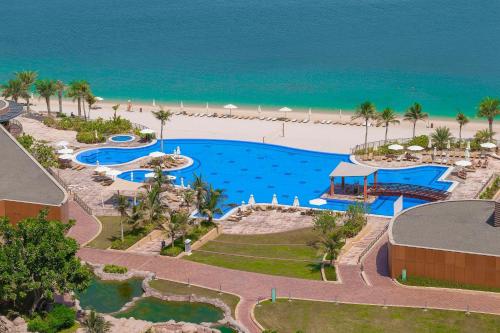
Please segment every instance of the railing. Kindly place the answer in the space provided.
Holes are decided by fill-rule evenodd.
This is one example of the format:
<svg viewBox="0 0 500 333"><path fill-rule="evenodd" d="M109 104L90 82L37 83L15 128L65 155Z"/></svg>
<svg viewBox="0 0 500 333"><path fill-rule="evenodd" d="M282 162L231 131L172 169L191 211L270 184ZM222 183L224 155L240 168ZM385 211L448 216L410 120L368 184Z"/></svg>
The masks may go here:
<svg viewBox="0 0 500 333"><path fill-rule="evenodd" d="M90 215L93 215L93 210L86 204L84 200L80 198L80 196L72 191L64 180L52 169L47 169L48 171L59 184L72 196L74 201L79 204L80 207Z"/></svg>
<svg viewBox="0 0 500 333"><path fill-rule="evenodd" d="M371 249L380 239L388 229L389 225L389 223L387 223L387 224L382 230L369 244L359 255L357 263L360 264L363 258Z"/></svg>
<svg viewBox="0 0 500 333"><path fill-rule="evenodd" d="M401 195L428 200L435 201L440 200L444 200L448 198L450 194L449 192L443 190L439 190L423 186L409 184L391 183L379 183L376 187L372 186L369 189L368 193L374 195L384 195L397 196Z"/></svg>
<svg viewBox="0 0 500 333"><path fill-rule="evenodd" d="M80 205L80 207L90 215L93 215L93 212L91 208L75 193L73 193L73 197L74 201Z"/></svg>
<svg viewBox="0 0 500 333"><path fill-rule="evenodd" d="M53 169L49 168L47 170L58 183L70 194L73 192L71 190L66 183Z"/></svg>
<svg viewBox="0 0 500 333"><path fill-rule="evenodd" d="M135 129L142 130L148 128L147 126L137 123L133 123L132 121L132 127Z"/></svg>

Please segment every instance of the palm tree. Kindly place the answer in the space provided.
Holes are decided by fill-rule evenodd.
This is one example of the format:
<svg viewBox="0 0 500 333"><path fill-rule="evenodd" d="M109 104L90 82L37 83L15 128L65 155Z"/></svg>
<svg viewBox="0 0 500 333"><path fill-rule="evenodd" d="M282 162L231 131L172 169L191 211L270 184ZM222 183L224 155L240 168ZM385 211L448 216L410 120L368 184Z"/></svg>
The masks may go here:
<svg viewBox="0 0 500 333"><path fill-rule="evenodd" d="M492 139L493 133L493 124L494 118L500 114L500 99L487 97L480 102L478 109L478 116L481 117L487 118L489 126L489 131L491 135L490 140Z"/></svg>
<svg viewBox="0 0 500 333"><path fill-rule="evenodd" d="M105 320L105 318L101 315L92 310L89 315L87 315L82 323L82 325L85 329L87 333L105 333L110 332L112 325L113 324Z"/></svg>
<svg viewBox="0 0 500 333"><path fill-rule="evenodd" d="M434 132L434 133L431 134L431 138L436 147L441 150L445 148L449 140L450 141L452 137L449 127L437 127Z"/></svg>
<svg viewBox="0 0 500 333"><path fill-rule="evenodd" d="M120 106L120 104L115 104L117 105L113 105L112 108L114 112L113 119L114 120L118 119L117 118L116 114Z"/></svg>
<svg viewBox="0 0 500 333"><path fill-rule="evenodd" d="M424 120L428 118L428 114L423 112L422 109L421 105L419 103L415 103L411 106L410 106L404 115L404 120L408 121L412 123L413 123L413 138L415 137L416 123L420 120Z"/></svg>
<svg viewBox="0 0 500 333"><path fill-rule="evenodd" d="M215 189L210 185L208 189L205 197L203 202L201 206L201 213L207 217L207 222L212 224L213 219L216 214L222 214L223 212L220 207L225 198L224 193L223 195L223 190L219 189Z"/></svg>
<svg viewBox="0 0 500 333"><path fill-rule="evenodd" d="M378 115L377 120L378 118L378 124L381 125L381 124L385 125L385 132L384 143L388 142L387 141L388 132L388 128L390 124L399 124L400 122L396 117L396 113L390 108L386 108Z"/></svg>
<svg viewBox="0 0 500 333"><path fill-rule="evenodd" d="M359 106L355 113L352 117L353 120L359 118L363 118L365 121L365 154L367 151L367 143L368 127L368 123L370 119L376 119L377 114L376 113L376 108L374 104L368 101L366 101Z"/></svg>
<svg viewBox="0 0 500 333"><path fill-rule="evenodd" d="M89 110L88 113L88 119L90 119L90 110L91 110L93 105L98 101L92 92L90 92L86 94L84 98L85 102L87 102Z"/></svg>
<svg viewBox="0 0 500 333"><path fill-rule="evenodd" d="M12 79L7 82L7 84L2 85L1 90L2 88L2 97L7 98L11 98L17 103L19 99L20 98L24 98L26 94L23 84L19 79Z"/></svg>
<svg viewBox="0 0 500 333"><path fill-rule="evenodd" d="M124 222L129 216L127 211L130 206L130 202L129 202L127 197L124 196L119 194L119 191L118 194L117 210L120 214L120 229L121 233L120 233L122 243L124 240L124 231L123 224Z"/></svg>
<svg viewBox="0 0 500 333"><path fill-rule="evenodd" d="M55 84L56 86L57 93L58 99L59 109L59 113L61 113L63 112L62 103L62 99L64 92L66 88L65 84L61 80L57 80Z"/></svg>
<svg viewBox="0 0 500 333"><path fill-rule="evenodd" d="M51 116L50 99L57 91L57 89L55 81L47 79L43 80L39 80L35 82L35 88L37 92L41 97L45 98L46 104L47 106L48 116Z"/></svg>
<svg viewBox="0 0 500 333"><path fill-rule="evenodd" d="M333 267L335 261L341 249L345 243L344 236L342 228L337 228L325 235L320 236L317 246L321 249L322 252L327 254L330 259L330 266Z"/></svg>
<svg viewBox="0 0 500 333"><path fill-rule="evenodd" d="M187 208L188 211L195 201L195 191L191 190L187 190L183 192L183 203Z"/></svg>
<svg viewBox="0 0 500 333"><path fill-rule="evenodd" d="M26 99L27 107L27 112L31 111L30 110L30 100L31 94L30 96L31 89L36 80L38 75L36 72L32 71L23 71L15 73L16 77L16 78L22 82L24 89L26 93L24 96L25 101Z"/></svg>
<svg viewBox="0 0 500 333"><path fill-rule="evenodd" d="M171 243L173 248L174 244L174 238L176 234L180 234L182 238L184 244L186 234L189 232L190 226L190 218L188 212L172 212L170 220L170 231L172 239Z"/></svg>
<svg viewBox="0 0 500 333"><path fill-rule="evenodd" d="M140 212L137 219L135 219L136 223L145 226L147 225L156 227L158 226L162 226L166 220L166 216L165 215L168 211L168 207L161 199L161 189L159 185L155 183L152 185L146 187L146 192L142 194L141 193L140 206L139 208Z"/></svg>
<svg viewBox="0 0 500 333"><path fill-rule="evenodd" d="M469 118L464 114L465 113L459 112L456 117L456 121L458 122L459 126L459 144L461 144L462 138L462 128L469 122Z"/></svg>
<svg viewBox="0 0 500 333"><path fill-rule="evenodd" d="M489 141L496 133L492 133L487 129L482 129L484 130L480 130L475 133L474 138L478 143L485 143Z"/></svg>
<svg viewBox="0 0 500 333"><path fill-rule="evenodd" d="M161 124L160 139L161 139L160 143L161 147L161 151L163 152L163 131L166 120L167 122L171 117L172 115L170 111L168 110L164 110L163 107L160 106L160 110L153 113L156 118L156 119L160 120Z"/></svg>
<svg viewBox="0 0 500 333"><path fill-rule="evenodd" d="M203 179L201 173L199 176L195 174L194 173L193 189L195 192L196 199L196 203L198 211L201 211L201 207L203 203L205 197L207 193L207 184Z"/></svg>
<svg viewBox="0 0 500 333"><path fill-rule="evenodd" d="M78 112L78 116L81 117L82 113L82 100L85 96L90 90L90 86L89 85L85 80L80 80L82 81L72 81L69 86L67 90L67 96L73 99L73 101L77 100Z"/></svg>

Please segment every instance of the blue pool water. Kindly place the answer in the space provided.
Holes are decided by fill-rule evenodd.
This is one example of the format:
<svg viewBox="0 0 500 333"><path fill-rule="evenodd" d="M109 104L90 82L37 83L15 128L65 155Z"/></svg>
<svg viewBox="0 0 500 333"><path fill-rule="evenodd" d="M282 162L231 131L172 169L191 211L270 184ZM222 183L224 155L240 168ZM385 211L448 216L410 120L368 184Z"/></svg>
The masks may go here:
<svg viewBox="0 0 500 333"><path fill-rule="evenodd" d="M252 193L257 203L271 203L273 193L277 195L279 204L291 205L296 195L299 199L302 207L316 207L309 204L309 200L317 198L329 188L329 174L341 160L349 163L349 155L310 151L267 144L236 141L200 139L169 139L164 142L164 152L173 151L175 147L180 146L182 154L193 159L192 166L168 173L177 177L175 184L179 185L182 176L186 186L192 182L194 174L201 174L206 181L223 190L227 196L223 211L247 201ZM418 185L446 191L452 182L438 180L448 168L439 166L420 166L406 169L379 170L378 181L382 183L398 183ZM130 162L160 149L160 142L151 145L134 148L101 148L88 150L77 155L76 159L82 163L94 165L99 161L99 165L116 165ZM371 214L392 215L395 197L379 197L369 208ZM135 170L122 173L119 177L130 181L133 173L133 181L140 182L144 181L147 170ZM352 202L339 200L329 200L327 204L318 207L328 209L345 210ZM404 198L404 207L408 208L426 202L418 199ZM363 180L347 177L346 183L352 184ZM370 176L369 183L374 180Z"/></svg>
<svg viewBox="0 0 500 333"><path fill-rule="evenodd" d="M114 142L129 142L134 140L134 136L130 135L117 135L110 137L110 140Z"/></svg>

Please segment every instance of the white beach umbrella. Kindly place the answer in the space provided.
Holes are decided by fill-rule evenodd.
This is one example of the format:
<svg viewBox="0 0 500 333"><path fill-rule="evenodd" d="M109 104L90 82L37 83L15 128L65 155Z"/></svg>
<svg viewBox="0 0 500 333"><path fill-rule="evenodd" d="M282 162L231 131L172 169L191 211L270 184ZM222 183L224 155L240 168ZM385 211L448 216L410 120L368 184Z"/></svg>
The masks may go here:
<svg viewBox="0 0 500 333"><path fill-rule="evenodd" d="M154 178L156 174L154 172L150 172L145 174L145 178Z"/></svg>
<svg viewBox="0 0 500 333"><path fill-rule="evenodd" d="M176 155L181 155L181 151L180 146L177 146L176 149Z"/></svg>
<svg viewBox="0 0 500 333"><path fill-rule="evenodd" d="M420 151L424 150L424 148L420 146L416 145L413 145L406 148L410 151Z"/></svg>
<svg viewBox="0 0 500 333"><path fill-rule="evenodd" d="M437 147L434 147L433 154L435 156L437 156Z"/></svg>
<svg viewBox="0 0 500 333"><path fill-rule="evenodd" d="M260 116L262 111L261 108L260 104L258 107L258 116Z"/></svg>
<svg viewBox="0 0 500 333"><path fill-rule="evenodd" d="M292 111L293 110L287 107L283 107L279 109L280 112L284 112L285 113L285 117L287 117L287 113Z"/></svg>
<svg viewBox="0 0 500 333"><path fill-rule="evenodd" d="M98 96L94 98L96 99L95 100L100 102L101 101L105 100L104 99L104 98Z"/></svg>
<svg viewBox="0 0 500 333"><path fill-rule="evenodd" d="M181 111L185 110L184 109L183 101L181 101L180 104Z"/></svg>
<svg viewBox="0 0 500 333"><path fill-rule="evenodd" d="M479 145L483 148L488 149L492 149L497 147L497 145L491 142L485 142L487 143L482 143Z"/></svg>
<svg viewBox="0 0 500 333"><path fill-rule="evenodd" d="M470 140L467 141L466 149L469 150L471 149L470 142Z"/></svg>
<svg viewBox="0 0 500 333"><path fill-rule="evenodd" d="M153 104L152 102L153 107L156 107L156 103L154 98L153 100Z"/></svg>
<svg viewBox="0 0 500 333"><path fill-rule="evenodd" d="M181 177L180 180L180 185L183 189L185 187L184 182L184 177Z"/></svg>
<svg viewBox="0 0 500 333"><path fill-rule="evenodd" d="M300 203L297 195L296 197L295 195L293 203L293 207L299 207L300 205Z"/></svg>
<svg viewBox="0 0 500 333"><path fill-rule="evenodd" d="M229 109L230 116L232 114L232 110L237 109L238 107L232 104L228 104L223 107L225 109Z"/></svg>
<svg viewBox="0 0 500 333"><path fill-rule="evenodd" d="M167 179L172 180L176 180L177 177L172 175L167 175Z"/></svg>
<svg viewBox="0 0 500 333"><path fill-rule="evenodd" d="M448 149L446 150L450 150L451 148L451 142L452 141L448 140L446 148Z"/></svg>
<svg viewBox="0 0 500 333"><path fill-rule="evenodd" d="M404 147L398 144L393 144L389 146L388 145L388 149L396 151L399 151L404 149Z"/></svg>
<svg viewBox="0 0 500 333"><path fill-rule="evenodd" d="M432 148L432 140L429 136L428 144L427 148L430 149Z"/></svg>
<svg viewBox="0 0 500 333"><path fill-rule="evenodd" d="M470 161L466 160L460 160L455 162L455 165L462 167L465 167L470 166L473 164Z"/></svg>
<svg viewBox="0 0 500 333"><path fill-rule="evenodd" d="M158 151L154 151L156 152L151 152L149 155L149 157L155 158L159 158L165 156L166 154L162 152Z"/></svg>
<svg viewBox="0 0 500 333"><path fill-rule="evenodd" d="M271 203L273 206L278 205L278 201L276 193L275 195L274 193L272 199Z"/></svg>
<svg viewBox="0 0 500 333"><path fill-rule="evenodd" d="M73 155L69 154L62 154L64 155L60 155L59 158L59 159L64 160L71 160L73 159Z"/></svg>
<svg viewBox="0 0 500 333"><path fill-rule="evenodd" d="M69 148L64 148L59 150L56 152L60 155L71 154L73 154L74 150Z"/></svg>
<svg viewBox="0 0 500 333"><path fill-rule="evenodd" d="M255 199L253 194L251 194L248 200L248 204L251 205L255 205L256 203Z"/></svg>
<svg viewBox="0 0 500 333"><path fill-rule="evenodd" d="M206 106L206 110L208 113L209 109L209 105L207 101Z"/></svg>
<svg viewBox="0 0 500 333"><path fill-rule="evenodd" d="M95 172L100 173L104 172L104 173L110 170L110 168L105 166L97 166L94 170Z"/></svg>
<svg viewBox="0 0 500 333"><path fill-rule="evenodd" d="M147 128L143 129L139 132L142 134L154 134L155 132L154 130Z"/></svg>
<svg viewBox="0 0 500 333"><path fill-rule="evenodd" d="M470 158L470 150L468 149L465 150L464 158L467 160L471 159Z"/></svg>
<svg viewBox="0 0 500 333"><path fill-rule="evenodd" d="M312 111L310 107L308 113L308 120L310 120L312 115Z"/></svg>
<svg viewBox="0 0 500 333"><path fill-rule="evenodd" d="M69 143L66 141L60 141L56 143L56 146L59 147L66 147Z"/></svg>
<svg viewBox="0 0 500 333"><path fill-rule="evenodd" d="M339 109L339 113L340 121L342 120L342 111L343 110Z"/></svg>
<svg viewBox="0 0 500 333"><path fill-rule="evenodd" d="M315 198L317 199L313 199L309 201L309 204L317 206L325 205L327 202L326 200L319 198Z"/></svg>

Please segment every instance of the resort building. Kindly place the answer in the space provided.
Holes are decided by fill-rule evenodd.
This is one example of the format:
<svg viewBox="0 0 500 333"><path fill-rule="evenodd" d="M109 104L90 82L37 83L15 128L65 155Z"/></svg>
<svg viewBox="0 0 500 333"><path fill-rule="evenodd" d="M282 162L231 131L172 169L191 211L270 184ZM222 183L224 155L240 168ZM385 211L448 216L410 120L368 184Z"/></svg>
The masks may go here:
<svg viewBox="0 0 500 333"><path fill-rule="evenodd" d="M500 287L500 203L487 200L462 200L460 201L444 201L431 203L411 208L403 211L392 219L389 228L389 265L391 277L396 278L401 277L404 269L408 277L415 276L459 283L493 287Z"/></svg>
<svg viewBox="0 0 500 333"><path fill-rule="evenodd" d="M24 218L36 216L43 209L48 209L48 218L64 221L68 221L68 194L44 168L30 155L4 127L0 125L0 216L7 216L11 223L16 223Z"/></svg>

